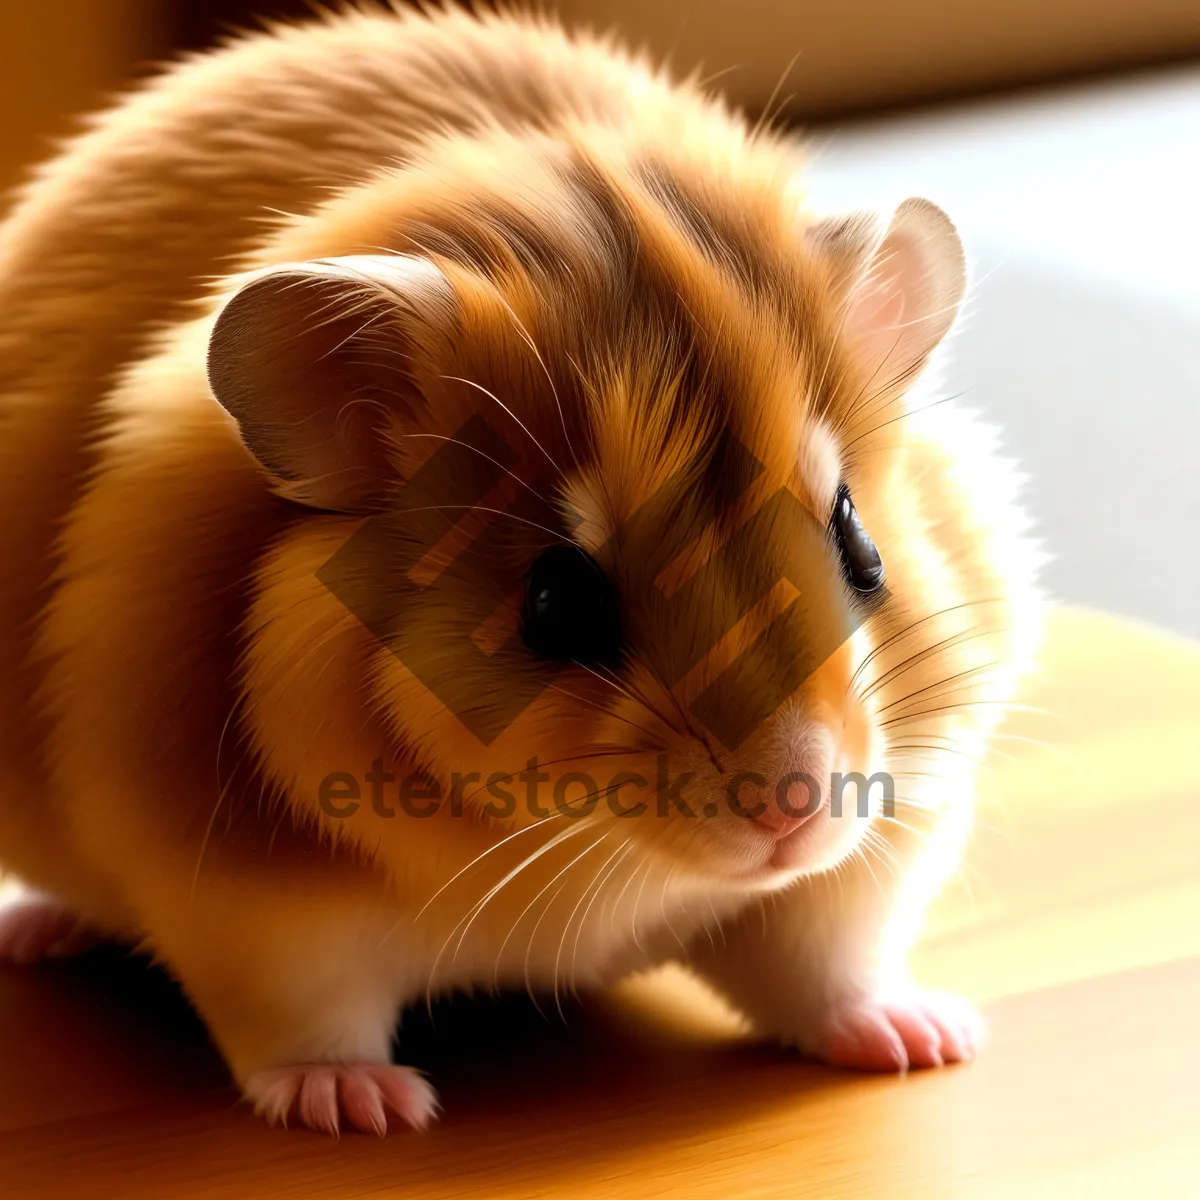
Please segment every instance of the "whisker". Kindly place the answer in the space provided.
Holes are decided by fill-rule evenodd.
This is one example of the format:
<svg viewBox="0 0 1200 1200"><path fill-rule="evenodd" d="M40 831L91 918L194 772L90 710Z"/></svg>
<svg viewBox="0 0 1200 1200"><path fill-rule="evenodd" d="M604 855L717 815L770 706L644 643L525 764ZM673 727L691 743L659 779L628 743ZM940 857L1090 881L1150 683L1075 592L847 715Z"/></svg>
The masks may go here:
<svg viewBox="0 0 1200 1200"><path fill-rule="evenodd" d="M538 828L546 822L567 815L562 813L555 813L547 816L528 826L523 826L487 848L438 888L415 915L413 919L418 920L447 888L488 855L499 849L522 834Z"/></svg>
<svg viewBox="0 0 1200 1200"><path fill-rule="evenodd" d="M557 872L535 895L516 918L497 951L495 972L493 979L494 985L498 983L498 974L501 955L521 922L547 890L588 853L603 841L602 838L590 844ZM542 919L549 910L549 906L543 912L531 931L530 946L527 950L526 961L526 977L528 985L528 949L531 949L533 937L536 933Z"/></svg>
<svg viewBox="0 0 1200 1200"><path fill-rule="evenodd" d="M929 693L936 695L947 694L936 691L960 680L967 679L1001 670L1004 664L996 659L991 662L971 667L909 693L904 697L882 706L879 710L881 714Z"/></svg>
<svg viewBox="0 0 1200 1200"><path fill-rule="evenodd" d="M616 920L619 910L620 904L632 883L637 877L643 867L648 865L654 853L652 845L646 851L615 896L611 898L612 912L610 919L610 926L615 932ZM634 913L636 917L636 903Z"/></svg>
<svg viewBox="0 0 1200 1200"><path fill-rule="evenodd" d="M639 952L645 954L644 949L641 944L637 926L637 915L640 910L641 902L645 887L650 877L652 862L652 853L648 852L644 860L645 870L635 898L631 916L631 932L634 943Z"/></svg>
<svg viewBox="0 0 1200 1200"><path fill-rule="evenodd" d="M951 396L944 397L912 409L907 409L895 417L871 427L846 443L843 447L843 453L847 452L859 442L884 428L904 419L908 419L920 413L941 405L953 402L968 393L964 390Z"/></svg>
<svg viewBox="0 0 1200 1200"><path fill-rule="evenodd" d="M686 946L674 928L666 911L666 893L668 887L678 873L679 867L676 863L668 872L664 879L660 893L659 908L664 923L682 952L686 953Z"/></svg>
<svg viewBox="0 0 1200 1200"><path fill-rule="evenodd" d="M591 891L599 875L618 853L622 851L627 843L628 838L600 867L596 877L587 885L572 909L563 927L555 957L552 974L552 985L555 1004L560 1016L565 1023L565 1015L562 1008L558 984L559 970L567 936L579 908ZM610 829L600 841L607 837ZM576 951L578 944L578 934L577 932Z"/></svg>
<svg viewBox="0 0 1200 1200"><path fill-rule="evenodd" d="M391 515L436 511L477 511L503 517L531 527L548 534L558 542L573 545L561 532L506 511L476 504L463 504L459 505L443 504L397 508L390 508L386 511Z"/></svg>
<svg viewBox="0 0 1200 1200"><path fill-rule="evenodd" d="M532 981L529 977L529 962L533 954L533 944L542 923L546 918L546 913L550 912L554 902L563 891L569 881L562 877L578 862L589 854L603 843L608 832L585 847L547 882L521 912L521 916L516 919L501 945L495 962L499 971L499 955L512 937L528 912L557 881L563 878L563 882L559 884L558 889L534 922L533 929L529 931L529 940L526 944L526 953L524 953L524 984L531 1000L534 1002L534 1007L539 1007L534 994ZM539 1014L542 1009L538 1008Z"/></svg>
<svg viewBox="0 0 1200 1200"><path fill-rule="evenodd" d="M609 668L600 665L605 674L601 676L596 671L577 660L571 660L577 665L602 681L615 687L629 699L642 706L674 733L681 736L687 735L680 729L658 709L640 689L635 689L633 685L623 680ZM667 692L674 699L673 693Z"/></svg>
<svg viewBox="0 0 1200 1200"><path fill-rule="evenodd" d="M864 700L868 699L884 686L938 654L957 647L981 637L990 636L1000 631L988 628L982 629L977 628L945 638L940 642L916 652L880 676L861 692L860 699Z"/></svg>
<svg viewBox="0 0 1200 1200"><path fill-rule="evenodd" d="M905 714L880 722L881 728L929 716L937 716L960 710L974 710L990 708L999 708L1009 712L1038 712L1039 710L1026 705L999 700L980 700L976 701L955 703Z"/></svg>
<svg viewBox="0 0 1200 1200"><path fill-rule="evenodd" d="M434 960L430 970L426 994L429 1003L438 965L461 927L462 933L455 948L455 959L473 922L498 892L538 858L577 833L592 828L588 824L581 822L556 835L532 854L528 856L507 874L478 901L473 904L466 915L453 927Z"/></svg>
<svg viewBox="0 0 1200 1200"><path fill-rule="evenodd" d="M655 735L636 722L622 714L616 712L606 706L576 694L556 685L550 684L547 688L561 693L576 701L618 720L643 733L653 742L658 740Z"/></svg>
<svg viewBox="0 0 1200 1200"><path fill-rule="evenodd" d="M978 765L979 756L965 751L959 746L909 742L905 743L889 744L887 749L889 756L896 752L917 751L957 754L973 765ZM923 736L931 738L936 738L941 736L930 732L925 732Z"/></svg>
<svg viewBox="0 0 1200 1200"><path fill-rule="evenodd" d="M802 52L797 51L792 57L777 81L758 119L750 132L749 137L751 141L755 140L772 118L770 116L770 110L784 84L789 76Z"/></svg>
<svg viewBox="0 0 1200 1200"><path fill-rule="evenodd" d="M534 769L586 761L591 758L626 757L643 753L635 748L619 746L611 747L605 746L593 751L585 751L544 762L535 759L533 763ZM502 782L510 782L529 766L528 762L510 771L492 773L504 776ZM463 805L467 804L482 791L486 790L488 783L484 782L463 796Z"/></svg>
<svg viewBox="0 0 1200 1200"><path fill-rule="evenodd" d="M847 690L853 688L864 670L878 655L925 623L967 608L1004 603L1003 598L988 598L979 600L965 602L944 608L919 618L890 636L873 649L864 659L852 676Z"/></svg>
<svg viewBox="0 0 1200 1200"><path fill-rule="evenodd" d="M572 444L560 398L553 379L539 350L528 330L498 289L494 289L494 294L509 315L518 332L533 353L547 380L556 406L567 447L573 460L577 464L581 461Z"/></svg>
<svg viewBox="0 0 1200 1200"><path fill-rule="evenodd" d="M474 381L456 376L444 375L440 378L458 382L476 389L493 400L501 407L522 430L534 445L538 449L564 481L569 484L570 480L528 428L497 396L486 388Z"/></svg>
<svg viewBox="0 0 1200 1200"><path fill-rule="evenodd" d="M531 494L551 507L550 501L512 471L504 466L500 462L477 447L456 438L430 433L404 433L400 434L388 434L389 440L393 440L397 438L408 439L429 439L438 440L465 448L475 453L493 464Z"/></svg>

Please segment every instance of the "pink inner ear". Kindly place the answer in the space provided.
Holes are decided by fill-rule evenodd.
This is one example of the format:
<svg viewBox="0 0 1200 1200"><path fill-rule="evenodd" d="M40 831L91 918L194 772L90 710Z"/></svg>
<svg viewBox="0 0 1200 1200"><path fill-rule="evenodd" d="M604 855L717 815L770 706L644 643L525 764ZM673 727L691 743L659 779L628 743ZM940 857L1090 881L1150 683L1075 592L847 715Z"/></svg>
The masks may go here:
<svg viewBox="0 0 1200 1200"><path fill-rule="evenodd" d="M908 293L912 285L912 270L900 260L905 256L894 246L889 253L884 245L873 259L867 273L853 289L845 327L848 335L855 339L876 343L882 348L898 334L904 322L906 310L910 307Z"/></svg>
<svg viewBox="0 0 1200 1200"><path fill-rule="evenodd" d="M844 330L865 368L879 380L901 379L918 369L951 324L953 311L939 311L935 281L930 277L934 267L923 252L919 238L902 229L892 228L872 255L869 266L852 289Z"/></svg>

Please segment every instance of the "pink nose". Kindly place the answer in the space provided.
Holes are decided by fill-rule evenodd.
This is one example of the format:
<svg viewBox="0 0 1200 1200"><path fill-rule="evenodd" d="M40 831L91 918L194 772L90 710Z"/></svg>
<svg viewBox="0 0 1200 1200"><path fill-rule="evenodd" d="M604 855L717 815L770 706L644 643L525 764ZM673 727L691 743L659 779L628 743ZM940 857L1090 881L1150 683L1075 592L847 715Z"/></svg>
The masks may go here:
<svg viewBox="0 0 1200 1200"><path fill-rule="evenodd" d="M785 837L805 822L807 816L791 816L783 812L772 803L767 810L754 818L756 824L778 838Z"/></svg>
<svg viewBox="0 0 1200 1200"><path fill-rule="evenodd" d="M805 823L818 809L821 798L819 792L813 795L805 784L798 781L781 795L777 792L770 797L764 811L754 816L755 823L778 838L783 838Z"/></svg>

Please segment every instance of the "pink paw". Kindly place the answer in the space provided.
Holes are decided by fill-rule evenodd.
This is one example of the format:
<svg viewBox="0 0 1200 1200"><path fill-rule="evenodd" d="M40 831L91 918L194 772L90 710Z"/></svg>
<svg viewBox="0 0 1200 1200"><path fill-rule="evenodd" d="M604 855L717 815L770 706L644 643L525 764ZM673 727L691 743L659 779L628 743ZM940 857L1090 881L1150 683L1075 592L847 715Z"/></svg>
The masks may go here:
<svg viewBox="0 0 1200 1200"><path fill-rule="evenodd" d="M386 1134L388 1109L416 1129L424 1129L437 1113L440 1106L434 1090L419 1072L407 1067L373 1063L344 1064L306 1064L262 1070L249 1077L243 1088L245 1098L253 1104L256 1114L266 1119L269 1124L286 1126L291 1114L304 1126L338 1136L344 1119L347 1126L382 1137Z"/></svg>
<svg viewBox="0 0 1200 1200"><path fill-rule="evenodd" d="M910 1068L932 1067L972 1059L983 1040L983 1020L964 1000L949 994L917 992L890 1000L863 999L833 1013L816 1048L816 1055L832 1065L859 1070L903 1073Z"/></svg>
<svg viewBox="0 0 1200 1200"><path fill-rule="evenodd" d="M74 913L50 898L24 893L0 905L0 962L15 965L30 965L46 959L62 959L76 956L91 949L103 940L102 936Z"/></svg>

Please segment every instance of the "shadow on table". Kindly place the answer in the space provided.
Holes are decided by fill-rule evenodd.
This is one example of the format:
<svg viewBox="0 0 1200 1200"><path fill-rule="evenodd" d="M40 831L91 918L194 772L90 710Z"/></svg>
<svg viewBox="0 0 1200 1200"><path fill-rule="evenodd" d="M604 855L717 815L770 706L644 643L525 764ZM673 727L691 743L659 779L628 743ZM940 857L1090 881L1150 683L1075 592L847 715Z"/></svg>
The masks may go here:
<svg viewBox="0 0 1200 1200"><path fill-rule="evenodd" d="M150 1083L124 1107L1 1136L6 1159L15 1166L22 1196L59 1195L85 1171L95 1196L108 1194L102 1180L112 1176L112 1194L132 1198L205 1194L223 1181L242 1195L307 1194L320 1178L329 1189L353 1188L353 1195L456 1195L482 1186L487 1195L524 1194L535 1185L557 1195L576 1179L634 1174L638 1160L669 1143L688 1142L717 1155L720 1136L774 1106L796 1107L856 1081L751 1041L682 972L641 980L609 997L536 1006L527 997L459 998L405 1014L398 1059L428 1072L445 1102L442 1120L423 1136L401 1129L384 1141L351 1134L336 1142L305 1130L270 1131L240 1105L200 1024L172 982L142 962L101 954L84 963L38 970L35 1005L55 1007L44 1045L26 1046L26 1057L54 1058L60 1045L52 1030L76 1013L88 1037L116 1039L113 1055Z"/></svg>

